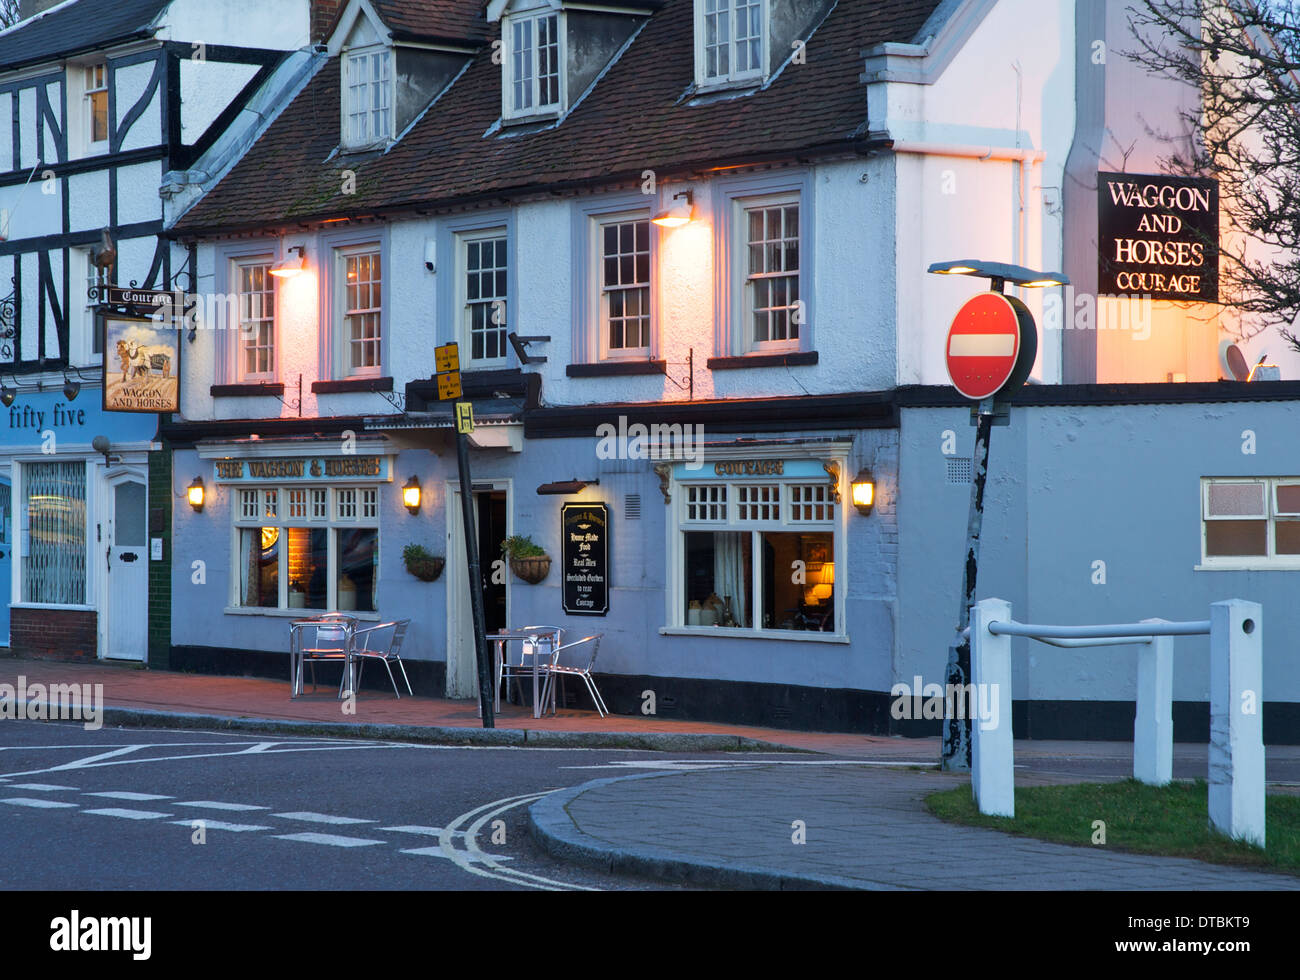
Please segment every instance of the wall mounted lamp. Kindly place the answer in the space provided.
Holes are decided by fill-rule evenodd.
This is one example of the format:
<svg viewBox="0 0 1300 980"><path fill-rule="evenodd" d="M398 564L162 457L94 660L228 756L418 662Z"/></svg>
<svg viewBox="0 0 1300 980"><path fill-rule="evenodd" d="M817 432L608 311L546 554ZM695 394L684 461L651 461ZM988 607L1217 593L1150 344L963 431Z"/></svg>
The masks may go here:
<svg viewBox="0 0 1300 980"><path fill-rule="evenodd" d="M863 469L854 479L851 486L853 504L863 516L869 515L873 509L875 485L873 476L869 470Z"/></svg>
<svg viewBox="0 0 1300 980"><path fill-rule="evenodd" d="M293 246L288 249L288 255L284 260L272 267L270 271L271 275L284 279L291 278L303 272L306 267L305 246ZM297 258L293 257L296 252Z"/></svg>
<svg viewBox="0 0 1300 980"><path fill-rule="evenodd" d="M187 495L188 501L195 512L202 512L205 500L205 486L202 477L197 476L187 489Z"/></svg>
<svg viewBox="0 0 1300 980"><path fill-rule="evenodd" d="M421 504L421 487L417 476L412 476L402 488L402 496L404 505L412 515L418 514Z"/></svg>
<svg viewBox="0 0 1300 980"><path fill-rule="evenodd" d="M696 214L693 202L693 190L687 190L673 195L669 208L655 214L652 219L653 223L666 228L676 228L689 223L695 219Z"/></svg>

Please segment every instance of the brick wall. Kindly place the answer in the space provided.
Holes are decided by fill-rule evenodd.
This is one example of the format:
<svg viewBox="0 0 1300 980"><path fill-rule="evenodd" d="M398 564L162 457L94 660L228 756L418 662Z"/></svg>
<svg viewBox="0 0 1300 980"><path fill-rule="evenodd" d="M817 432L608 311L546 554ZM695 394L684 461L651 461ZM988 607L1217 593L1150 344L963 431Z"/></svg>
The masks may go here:
<svg viewBox="0 0 1300 980"><path fill-rule="evenodd" d="M319 42L324 41L326 31L331 27L343 4L343 0L312 0L312 13L311 36L312 41Z"/></svg>
<svg viewBox="0 0 1300 980"><path fill-rule="evenodd" d="M14 655L42 659L77 660L95 660L97 653L97 615L96 611L11 608L11 649Z"/></svg>
<svg viewBox="0 0 1300 980"><path fill-rule="evenodd" d="M148 618L148 664L155 669L169 669L171 649L171 628L172 508L178 501L172 494L172 450L165 444L162 451L149 453L149 539L163 538L162 561L150 561L148 576L149 587ZM182 505L189 506L183 497L179 501Z"/></svg>

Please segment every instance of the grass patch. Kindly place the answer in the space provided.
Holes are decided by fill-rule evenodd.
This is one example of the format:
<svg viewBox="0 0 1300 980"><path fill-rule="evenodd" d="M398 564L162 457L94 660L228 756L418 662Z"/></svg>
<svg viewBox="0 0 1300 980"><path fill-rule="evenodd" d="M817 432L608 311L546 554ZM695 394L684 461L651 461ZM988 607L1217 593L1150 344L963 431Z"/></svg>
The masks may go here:
<svg viewBox="0 0 1300 980"><path fill-rule="evenodd" d="M1144 854L1184 857L1210 862L1300 874L1300 797L1271 795L1266 800L1266 850L1224 837L1210 828L1208 821L1208 787L1205 779L1154 787L1129 779L1121 782L1016 788L1016 818L981 815L973 800L969 785L928 795L927 808L940 819L1065 844L1093 847L1093 820L1105 821L1106 848Z"/></svg>

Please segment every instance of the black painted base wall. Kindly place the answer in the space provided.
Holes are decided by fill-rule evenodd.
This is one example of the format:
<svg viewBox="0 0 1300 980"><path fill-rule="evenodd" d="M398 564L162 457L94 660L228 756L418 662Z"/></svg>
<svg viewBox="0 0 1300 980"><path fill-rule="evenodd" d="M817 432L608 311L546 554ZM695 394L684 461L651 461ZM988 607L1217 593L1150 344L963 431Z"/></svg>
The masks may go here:
<svg viewBox="0 0 1300 980"><path fill-rule="evenodd" d="M652 699L656 717L686 721L705 721L789 730L936 738L940 732L939 720L893 719L890 694L879 692L642 675L597 675L596 684L613 715L648 715ZM1013 726L1016 738L1052 740L1132 741L1135 705L1124 701L1031 701L1013 701ZM191 646L173 646L170 661L172 671L288 679L288 654ZM1271 745L1300 745L1300 702L1266 702L1262 707L1264 742ZM1209 741L1209 704L1204 702L1173 703L1174 741L1201 743ZM414 693L430 697L445 697L446 665L440 661L404 660ZM562 706L592 710L591 698L579 678L566 679ZM391 690L386 673L373 664L361 683L364 690ZM318 665L318 679L322 684L337 683L337 668Z"/></svg>

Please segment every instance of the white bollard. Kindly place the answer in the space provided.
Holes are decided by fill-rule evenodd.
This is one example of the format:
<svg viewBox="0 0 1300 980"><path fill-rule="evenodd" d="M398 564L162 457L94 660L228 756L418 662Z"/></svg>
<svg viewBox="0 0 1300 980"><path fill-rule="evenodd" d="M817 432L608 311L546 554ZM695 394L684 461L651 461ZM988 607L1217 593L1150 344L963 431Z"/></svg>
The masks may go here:
<svg viewBox="0 0 1300 980"><path fill-rule="evenodd" d="M1211 604L1211 738L1209 752L1209 818L1213 827L1233 838L1243 839L1263 847L1265 843L1265 758L1262 733L1262 607L1258 603L1235 599Z"/></svg>
<svg viewBox="0 0 1300 980"><path fill-rule="evenodd" d="M987 629L989 622L1011 622L1011 604L1005 600L990 598L974 604L971 622L972 678L971 705L987 705L993 708L985 722L973 708L972 729L972 790L976 804L982 813L1014 818L1014 766L1011 706L1012 700L1011 639L1009 635L992 635Z"/></svg>
<svg viewBox="0 0 1300 980"><path fill-rule="evenodd" d="M1173 741L1172 712L1172 664L1174 636L1155 636L1151 642L1139 646L1137 673L1137 701L1134 728L1133 776L1136 780L1153 785L1166 785L1171 781ZM1142 623L1162 623L1167 621L1153 618Z"/></svg>

